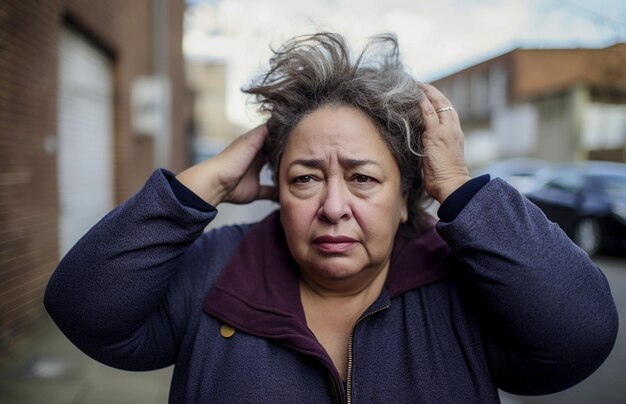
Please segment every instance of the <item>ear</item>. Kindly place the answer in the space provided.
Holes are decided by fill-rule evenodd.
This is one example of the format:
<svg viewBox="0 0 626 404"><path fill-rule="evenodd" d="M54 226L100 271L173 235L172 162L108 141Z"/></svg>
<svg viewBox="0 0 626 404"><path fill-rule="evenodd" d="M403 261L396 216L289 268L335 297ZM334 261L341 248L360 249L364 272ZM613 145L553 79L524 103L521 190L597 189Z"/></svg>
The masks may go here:
<svg viewBox="0 0 626 404"><path fill-rule="evenodd" d="M402 198L400 210L400 223L404 223L408 221L408 210L407 203L408 197L407 193L403 193Z"/></svg>

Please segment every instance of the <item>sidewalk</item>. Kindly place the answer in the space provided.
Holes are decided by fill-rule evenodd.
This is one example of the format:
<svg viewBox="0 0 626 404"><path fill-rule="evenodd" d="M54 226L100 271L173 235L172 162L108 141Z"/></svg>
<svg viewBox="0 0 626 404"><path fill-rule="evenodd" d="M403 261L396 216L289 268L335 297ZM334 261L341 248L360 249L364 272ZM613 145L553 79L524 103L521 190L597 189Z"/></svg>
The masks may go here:
<svg viewBox="0 0 626 404"><path fill-rule="evenodd" d="M60 332L50 319L46 319L36 330L13 346L8 352L4 352L0 361L0 404L141 404L166 404L168 395L172 368L149 372L127 372L111 368L93 361L72 345Z"/></svg>

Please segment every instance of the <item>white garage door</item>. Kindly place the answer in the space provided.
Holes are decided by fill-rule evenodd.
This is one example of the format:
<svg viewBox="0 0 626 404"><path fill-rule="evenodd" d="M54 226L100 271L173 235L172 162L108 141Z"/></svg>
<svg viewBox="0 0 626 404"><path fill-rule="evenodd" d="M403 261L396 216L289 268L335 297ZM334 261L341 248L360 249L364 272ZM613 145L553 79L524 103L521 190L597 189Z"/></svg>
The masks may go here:
<svg viewBox="0 0 626 404"><path fill-rule="evenodd" d="M59 221L60 253L62 257L75 242L113 206L113 164L112 149L113 143L112 76L110 62L106 55L79 33L71 29L64 29L61 36L59 52L58 129L58 171L60 207Z"/></svg>

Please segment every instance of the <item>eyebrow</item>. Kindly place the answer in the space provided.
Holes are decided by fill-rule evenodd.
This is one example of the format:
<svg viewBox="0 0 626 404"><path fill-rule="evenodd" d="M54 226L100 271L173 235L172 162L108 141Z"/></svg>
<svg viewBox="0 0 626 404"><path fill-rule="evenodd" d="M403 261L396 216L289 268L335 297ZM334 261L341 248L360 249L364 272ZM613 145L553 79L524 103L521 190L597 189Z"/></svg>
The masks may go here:
<svg viewBox="0 0 626 404"><path fill-rule="evenodd" d="M304 166L308 168L321 169L324 165L324 161L320 159L296 159L289 164L289 168L296 165L300 165Z"/></svg>
<svg viewBox="0 0 626 404"><path fill-rule="evenodd" d="M300 165L304 166L308 168L320 169L325 166L325 161L320 159L296 159L289 164L289 168L295 165ZM347 168L349 169L357 167L365 166L370 164L380 166L380 164L374 160L344 159L340 159L340 164L343 168Z"/></svg>

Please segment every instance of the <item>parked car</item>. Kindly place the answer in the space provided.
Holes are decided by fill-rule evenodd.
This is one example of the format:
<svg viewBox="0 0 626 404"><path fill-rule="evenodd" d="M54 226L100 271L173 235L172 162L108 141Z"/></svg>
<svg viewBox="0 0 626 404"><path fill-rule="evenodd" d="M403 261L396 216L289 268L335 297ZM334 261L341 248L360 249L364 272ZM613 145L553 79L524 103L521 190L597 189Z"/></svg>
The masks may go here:
<svg viewBox="0 0 626 404"><path fill-rule="evenodd" d="M606 249L626 250L626 164L603 162L588 162L577 164L573 163L550 166L537 172L538 186L525 195L542 210L551 221L556 222L573 241L590 255Z"/></svg>
<svg viewBox="0 0 626 404"><path fill-rule="evenodd" d="M471 174L474 176L490 173L492 179L498 177L504 180L524 194L535 187L535 175L537 171L547 166L547 162L543 160L531 158L515 158L498 161Z"/></svg>

